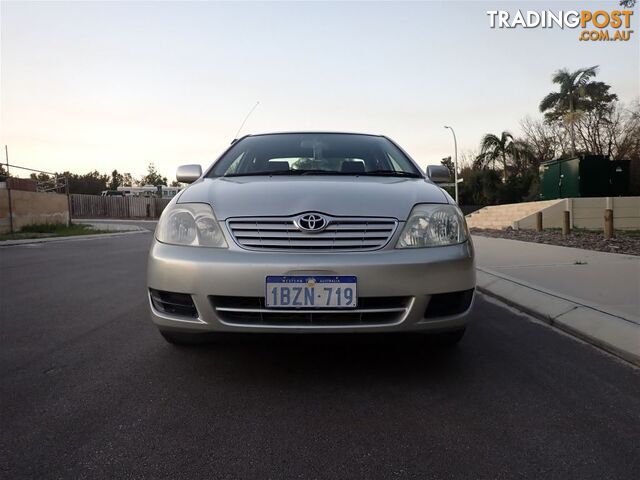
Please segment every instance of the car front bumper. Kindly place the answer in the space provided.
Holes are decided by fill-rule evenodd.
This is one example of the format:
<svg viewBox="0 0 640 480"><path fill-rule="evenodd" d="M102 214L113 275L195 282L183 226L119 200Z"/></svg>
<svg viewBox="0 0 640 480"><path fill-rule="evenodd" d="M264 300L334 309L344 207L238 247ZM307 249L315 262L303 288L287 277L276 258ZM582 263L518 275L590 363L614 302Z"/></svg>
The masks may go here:
<svg viewBox="0 0 640 480"><path fill-rule="evenodd" d="M389 249L370 252L326 253L306 253L264 252L167 245L154 240L148 258L148 288L157 291L189 294L198 313L193 317L163 312L149 299L152 320L160 329L187 332L324 332L446 331L462 328L468 323L475 285L475 270L473 246L470 241L451 246L414 249ZM361 316L358 321L344 320L320 325L313 322L283 324L270 322L271 311L262 308L252 309L253 315L260 316L261 322L228 320L212 298L250 297L258 299L264 297L266 277L270 275L352 275L357 277L359 299L406 298L402 311L394 312L387 322L367 322L367 315ZM462 310L435 315L425 314L433 298L453 292L466 292L467 301ZM314 310L289 310L283 314L289 312L314 314ZM340 312L325 312L325 316L339 318ZM353 315L343 317L354 319Z"/></svg>

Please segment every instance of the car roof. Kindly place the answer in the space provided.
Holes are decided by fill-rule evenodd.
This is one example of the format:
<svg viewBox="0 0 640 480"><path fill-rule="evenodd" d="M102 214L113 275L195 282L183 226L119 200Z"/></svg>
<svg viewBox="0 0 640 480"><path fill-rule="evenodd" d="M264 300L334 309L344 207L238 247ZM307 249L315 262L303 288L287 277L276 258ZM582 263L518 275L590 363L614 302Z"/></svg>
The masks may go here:
<svg viewBox="0 0 640 480"><path fill-rule="evenodd" d="M269 132L253 134L248 134L243 137L263 136L272 135L297 134L330 134L351 135L370 136L381 137L384 135L365 133L356 132L334 131L310 130L312 131L291 131Z"/></svg>

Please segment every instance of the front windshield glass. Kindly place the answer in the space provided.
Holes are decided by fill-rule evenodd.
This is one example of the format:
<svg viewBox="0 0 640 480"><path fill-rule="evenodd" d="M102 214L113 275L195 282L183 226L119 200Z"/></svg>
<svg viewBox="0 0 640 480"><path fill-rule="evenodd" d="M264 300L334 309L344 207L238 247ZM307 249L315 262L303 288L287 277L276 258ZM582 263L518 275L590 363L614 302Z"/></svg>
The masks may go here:
<svg viewBox="0 0 640 480"><path fill-rule="evenodd" d="M208 177L263 175L340 175L363 176L370 175L416 177L423 177L414 165L394 144L384 137L351 134L307 133L292 133L249 136L239 141L220 158L209 173Z"/></svg>

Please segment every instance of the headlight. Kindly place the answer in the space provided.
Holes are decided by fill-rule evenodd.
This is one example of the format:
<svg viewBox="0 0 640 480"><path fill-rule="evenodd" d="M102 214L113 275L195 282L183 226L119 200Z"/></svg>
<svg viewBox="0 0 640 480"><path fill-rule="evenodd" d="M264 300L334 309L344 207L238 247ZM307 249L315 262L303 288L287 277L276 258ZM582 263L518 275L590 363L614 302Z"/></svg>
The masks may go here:
<svg viewBox="0 0 640 480"><path fill-rule="evenodd" d="M156 230L156 239L163 243L178 245L201 246L206 247L229 248L211 207L207 204L197 203L189 203L187 204L173 204L164 211L158 223Z"/></svg>
<svg viewBox="0 0 640 480"><path fill-rule="evenodd" d="M406 223L395 248L415 248L450 245L461 243L467 239L465 221L459 208L453 205L432 205L422 204L414 207Z"/></svg>

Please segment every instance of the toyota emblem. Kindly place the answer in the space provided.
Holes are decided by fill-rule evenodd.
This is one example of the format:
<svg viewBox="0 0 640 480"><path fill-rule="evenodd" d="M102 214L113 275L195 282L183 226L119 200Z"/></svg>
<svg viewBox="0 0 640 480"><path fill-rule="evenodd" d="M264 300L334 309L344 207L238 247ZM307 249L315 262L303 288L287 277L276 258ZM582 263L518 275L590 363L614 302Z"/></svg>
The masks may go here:
<svg viewBox="0 0 640 480"><path fill-rule="evenodd" d="M323 230L328 226L329 222L327 218L322 215L315 213L311 213L309 214L305 214L298 217L293 222L295 227L304 232L314 233L319 232Z"/></svg>

